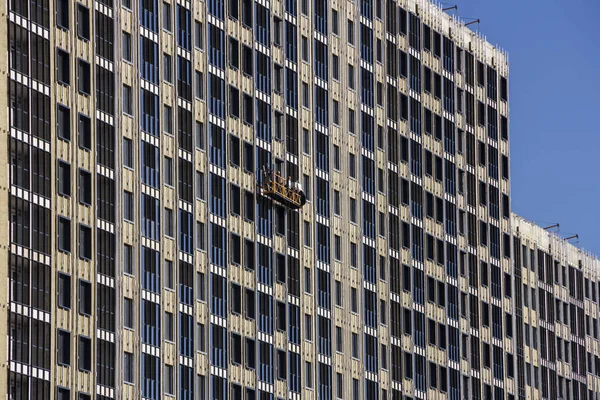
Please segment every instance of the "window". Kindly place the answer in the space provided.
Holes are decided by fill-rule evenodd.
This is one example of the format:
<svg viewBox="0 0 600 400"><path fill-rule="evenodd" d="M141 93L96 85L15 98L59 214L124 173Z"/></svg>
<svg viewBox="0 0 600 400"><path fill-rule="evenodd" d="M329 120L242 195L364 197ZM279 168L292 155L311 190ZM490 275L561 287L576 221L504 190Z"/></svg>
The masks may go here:
<svg viewBox="0 0 600 400"><path fill-rule="evenodd" d="M165 287L169 289L173 289L174 287L174 279L173 262L170 260L165 260L164 268L165 272L164 271L165 277Z"/></svg>
<svg viewBox="0 0 600 400"><path fill-rule="evenodd" d="M66 274L58 272L58 306L62 308L70 309L71 305L71 276Z"/></svg>
<svg viewBox="0 0 600 400"><path fill-rule="evenodd" d="M172 107L165 105L164 104L163 121L163 128L164 132L170 135L174 134L173 133L173 112Z"/></svg>
<svg viewBox="0 0 600 400"><path fill-rule="evenodd" d="M92 343L90 338L79 335L78 352L78 369L83 371L87 371L87 372L91 371Z"/></svg>
<svg viewBox="0 0 600 400"><path fill-rule="evenodd" d="M195 47L201 50L204 50L203 33L204 29L203 28L203 23L199 22L200 21L195 21Z"/></svg>
<svg viewBox="0 0 600 400"><path fill-rule="evenodd" d="M238 69L239 67L239 42L230 36L228 40L229 50L229 65L234 69Z"/></svg>
<svg viewBox="0 0 600 400"><path fill-rule="evenodd" d="M337 235L335 235L334 242L334 256L336 260L340 261L341 259L341 237Z"/></svg>
<svg viewBox="0 0 600 400"><path fill-rule="evenodd" d="M242 361L242 342L241 335L234 333L232 333L231 338L232 363L237 365L241 365ZM241 397L238 398L241 400Z"/></svg>
<svg viewBox="0 0 600 400"><path fill-rule="evenodd" d="M352 65L348 64L348 85L350 89L354 90L355 88L354 72L354 68Z"/></svg>
<svg viewBox="0 0 600 400"><path fill-rule="evenodd" d="M91 315L92 307L91 299L92 301L91 283L87 281L79 279L78 300L78 310L80 314L87 315Z"/></svg>
<svg viewBox="0 0 600 400"><path fill-rule="evenodd" d="M235 87L230 85L229 88L229 113L232 117L237 118L239 118L240 114L239 99L239 91L240 90Z"/></svg>
<svg viewBox="0 0 600 400"><path fill-rule="evenodd" d="M352 357L358 359L359 357L359 339L358 334L353 332L352 335Z"/></svg>
<svg viewBox="0 0 600 400"><path fill-rule="evenodd" d="M334 153L334 169L339 170L340 170L340 149L338 145L334 145L333 147Z"/></svg>
<svg viewBox="0 0 600 400"><path fill-rule="evenodd" d="M307 361L305 363L305 371L306 387L312 389L313 387L312 363Z"/></svg>
<svg viewBox="0 0 600 400"><path fill-rule="evenodd" d="M123 268L124 272L128 274L133 275L134 271L133 270L133 249L131 245L124 244L123 249Z"/></svg>
<svg viewBox="0 0 600 400"><path fill-rule="evenodd" d="M303 174L303 187L305 196L307 201L310 201L310 194L311 190L310 179L309 175Z"/></svg>
<svg viewBox="0 0 600 400"><path fill-rule="evenodd" d="M173 186L173 162L172 158L168 157L164 157L164 166L165 184L171 186Z"/></svg>
<svg viewBox="0 0 600 400"><path fill-rule="evenodd" d="M354 134L355 134L355 112L353 109L349 108L348 109L348 127L349 133ZM334 105L336 105L336 103L338 102L334 101Z"/></svg>
<svg viewBox="0 0 600 400"><path fill-rule="evenodd" d="M174 393L174 374L173 367L169 365L165 365L165 393L168 394L173 395Z"/></svg>
<svg viewBox="0 0 600 400"><path fill-rule="evenodd" d="M308 62L309 60L309 49L308 38L303 35L302 36L301 40L302 48L302 60Z"/></svg>
<svg viewBox="0 0 600 400"><path fill-rule="evenodd" d="M333 123L337 125L341 124L340 123L339 114L339 103L337 100L333 100Z"/></svg>
<svg viewBox="0 0 600 400"><path fill-rule="evenodd" d="M62 387L57 387L57 400L70 400L70 389Z"/></svg>
<svg viewBox="0 0 600 400"><path fill-rule="evenodd" d="M197 235L196 246L198 250L202 251L206 251L204 236L205 236L205 227L204 223L198 222L197 223Z"/></svg>
<svg viewBox="0 0 600 400"><path fill-rule="evenodd" d="M307 341L312 341L312 320L311 315L307 314L304 314L304 315L305 337Z"/></svg>
<svg viewBox="0 0 600 400"><path fill-rule="evenodd" d="M244 93L243 98L243 122L252 126L254 118L253 109L253 98L250 96Z"/></svg>
<svg viewBox="0 0 600 400"><path fill-rule="evenodd" d="M237 314L241 314L242 310L242 305L241 298L242 294L240 285L232 283L231 286L231 296L232 300L231 309L232 313Z"/></svg>
<svg viewBox="0 0 600 400"><path fill-rule="evenodd" d="M349 174L351 178L356 178L356 165L355 156L353 153L349 153Z"/></svg>
<svg viewBox="0 0 600 400"><path fill-rule="evenodd" d="M310 155L310 134L308 130L307 129L303 129L303 152L308 155Z"/></svg>
<svg viewBox="0 0 600 400"><path fill-rule="evenodd" d="M174 338L174 321L173 314L169 312L165 312L165 339L172 342Z"/></svg>
<svg viewBox="0 0 600 400"><path fill-rule="evenodd" d="M58 330L57 341L57 361L59 365L63 365L68 366L70 365L70 353L71 355L70 346L70 332L63 330Z"/></svg>
<svg viewBox="0 0 600 400"><path fill-rule="evenodd" d="M343 297L342 286L342 282L337 280L335 282L335 305L341 307L342 305Z"/></svg>
<svg viewBox="0 0 600 400"><path fill-rule="evenodd" d="M84 61L85 60L78 59L78 92L85 95L89 95L91 91L90 64Z"/></svg>
<svg viewBox="0 0 600 400"><path fill-rule="evenodd" d="M304 283L305 283L304 287L304 291L309 294L312 293L312 281L311 272L310 268L306 267L304 269Z"/></svg>
<svg viewBox="0 0 600 400"><path fill-rule="evenodd" d="M166 208L164 209L165 227L165 235L169 237L174 237L173 216L173 210L169 209L170 208Z"/></svg>
<svg viewBox="0 0 600 400"><path fill-rule="evenodd" d="M356 268L357 266L357 261L358 255L357 244L355 243L351 243L350 248L351 252L350 257L350 265L352 268Z"/></svg>
<svg viewBox="0 0 600 400"><path fill-rule="evenodd" d="M354 287L352 287L351 290L351 312L356 313L358 312L358 296L357 289Z"/></svg>
<svg viewBox="0 0 600 400"><path fill-rule="evenodd" d="M79 147L87 150L91 150L91 119L85 115L79 113L78 118L78 143ZM70 125L69 121L66 122Z"/></svg>
<svg viewBox="0 0 600 400"><path fill-rule="evenodd" d="M58 26L64 29L69 30L69 6L70 0L56 0L56 22Z"/></svg>
<svg viewBox="0 0 600 400"><path fill-rule="evenodd" d="M302 89L303 97L302 95L303 101L303 107L308 108L310 108L310 93L309 86L306 82L302 82Z"/></svg>
<svg viewBox="0 0 600 400"><path fill-rule="evenodd" d="M56 61L57 65L57 70L56 74L58 82L66 85L70 85L70 57L68 53L58 48L57 53Z"/></svg>
<svg viewBox="0 0 600 400"><path fill-rule="evenodd" d="M196 91L195 95L198 99L203 100L204 100L204 75L203 73L199 71L195 71L195 75L196 85L195 84Z"/></svg>
<svg viewBox="0 0 600 400"><path fill-rule="evenodd" d="M248 191L244 191L244 218L250 221L254 221L254 205L255 207L253 193Z"/></svg>
<svg viewBox="0 0 600 400"><path fill-rule="evenodd" d="M200 150L204 151L204 124L200 122L196 121L196 148L200 149Z"/></svg>
<svg viewBox="0 0 600 400"><path fill-rule="evenodd" d="M335 80L339 80L340 69L339 66L339 56L335 54L333 54L332 57L332 78Z"/></svg>
<svg viewBox="0 0 600 400"><path fill-rule="evenodd" d="M230 212L234 215L240 215L241 211L241 194L239 186L233 185L231 185L230 190Z"/></svg>
<svg viewBox="0 0 600 400"><path fill-rule="evenodd" d="M172 84L173 82L172 62L172 58L171 55L164 53L163 56L163 77L164 81L165 81Z"/></svg>
<svg viewBox="0 0 600 400"><path fill-rule="evenodd" d="M132 61L132 43L131 34L127 32L123 31L122 34L122 56L123 60L130 62Z"/></svg>
<svg viewBox="0 0 600 400"><path fill-rule="evenodd" d="M90 39L90 19L89 12L88 8L80 4L77 4L77 31L78 37L86 41Z"/></svg>
<svg viewBox="0 0 600 400"><path fill-rule="evenodd" d="M357 203L356 199L352 198L350 198L350 222L355 223L357 222Z"/></svg>
<svg viewBox="0 0 600 400"><path fill-rule="evenodd" d="M128 298L124 298L124 326L125 328L134 329L134 317L133 300Z"/></svg>
<svg viewBox="0 0 600 400"><path fill-rule="evenodd" d="M123 85L123 112L128 115L133 115L133 110L132 103L133 105L132 96L132 89L131 87L127 85Z"/></svg>
<svg viewBox="0 0 600 400"><path fill-rule="evenodd" d="M58 163L58 193L61 195L70 197L71 193L71 184L70 173L71 169L70 164L59 160Z"/></svg>
<svg viewBox="0 0 600 400"><path fill-rule="evenodd" d="M352 20L348 20L348 27L347 25L348 30L347 32L348 42L350 45L354 45L354 24Z"/></svg>
<svg viewBox="0 0 600 400"><path fill-rule="evenodd" d="M133 168L133 143L131 139L125 138L123 140L123 165L128 168Z"/></svg>
<svg viewBox="0 0 600 400"><path fill-rule="evenodd" d="M92 232L90 227L79 223L79 257L86 260L90 260L92 256Z"/></svg>
<svg viewBox="0 0 600 400"><path fill-rule="evenodd" d="M333 34L338 35L339 33L339 22L338 11L334 9L332 9L332 32Z"/></svg>
<svg viewBox="0 0 600 400"><path fill-rule="evenodd" d="M65 106L59 104L57 107L57 134L59 138L66 140L70 140L70 109Z"/></svg>
<svg viewBox="0 0 600 400"><path fill-rule="evenodd" d="M133 193L126 191L124 191L123 196L123 216L126 221L133 222L134 220L134 214L133 197Z"/></svg>
<svg viewBox="0 0 600 400"><path fill-rule="evenodd" d="M196 296L200 301L204 301L206 300L205 296L204 287L204 272L199 272L197 273L196 274Z"/></svg>
<svg viewBox="0 0 600 400"><path fill-rule="evenodd" d="M253 53L252 49L244 45L242 47L242 71L244 74L251 75L253 74Z"/></svg>
<svg viewBox="0 0 600 400"><path fill-rule="evenodd" d="M59 216L58 221L58 248L60 251L67 252L71 252L71 230L70 221L66 218Z"/></svg>
<svg viewBox="0 0 600 400"><path fill-rule="evenodd" d="M276 305L277 314L276 319L277 317L277 330L284 332L285 332L287 328L286 319L286 307L285 303L278 301L277 302L277 307Z"/></svg>
<svg viewBox="0 0 600 400"><path fill-rule="evenodd" d="M124 382L127 383L133 383L134 381L134 370L133 372L134 364L134 356L133 354L128 352L124 352L124 366L123 364Z"/></svg>
<svg viewBox="0 0 600 400"><path fill-rule="evenodd" d="M343 353L343 331L342 327L336 326L336 351L342 353Z"/></svg>
<svg viewBox="0 0 600 400"><path fill-rule="evenodd" d="M274 31L273 35L274 39L274 45L278 47L282 46L281 36L282 38L282 20L276 17L274 17ZM236 3L237 5L237 0L230 0Z"/></svg>
<svg viewBox="0 0 600 400"><path fill-rule="evenodd" d="M172 31L171 14L171 6L169 3L163 2L162 13L162 17L163 29L170 32Z"/></svg>
<svg viewBox="0 0 600 400"><path fill-rule="evenodd" d="M79 202L86 205L90 205L92 201L92 174L87 171L80 169L79 172Z"/></svg>
<svg viewBox="0 0 600 400"><path fill-rule="evenodd" d="M311 232L310 223L306 221L304 221L304 245L310 247L311 245Z"/></svg>

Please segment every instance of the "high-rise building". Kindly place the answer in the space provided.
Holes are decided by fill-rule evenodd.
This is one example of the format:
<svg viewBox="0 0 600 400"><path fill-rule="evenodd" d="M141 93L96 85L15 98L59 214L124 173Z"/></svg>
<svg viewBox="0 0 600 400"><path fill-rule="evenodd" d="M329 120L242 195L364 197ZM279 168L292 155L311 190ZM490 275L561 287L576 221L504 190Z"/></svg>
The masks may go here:
<svg viewBox="0 0 600 400"><path fill-rule="evenodd" d="M600 398L600 307L599 302L600 262L596 257L577 248L561 237L514 214L512 218L514 268L515 342L516 380L519 398L596 400Z"/></svg>
<svg viewBox="0 0 600 400"><path fill-rule="evenodd" d="M0 67L8 96L0 101L2 180L0 219L2 237L0 279L8 282L0 292L0 334L8 339L0 349L5 378L0 383L10 399L259 399L514 399L520 389L521 355L515 353L510 220L507 56L457 20L425 0L300 0L139 0L11 0L0 5L3 16Z"/></svg>

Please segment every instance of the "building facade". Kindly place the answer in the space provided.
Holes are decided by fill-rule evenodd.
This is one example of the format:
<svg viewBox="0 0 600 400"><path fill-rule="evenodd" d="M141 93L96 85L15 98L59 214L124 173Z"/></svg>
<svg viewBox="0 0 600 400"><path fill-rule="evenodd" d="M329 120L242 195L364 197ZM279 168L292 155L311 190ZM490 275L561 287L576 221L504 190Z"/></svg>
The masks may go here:
<svg viewBox="0 0 600 400"><path fill-rule="evenodd" d="M599 300L600 262L596 257L577 248L558 236L513 214L512 226L514 237L514 267L516 364L519 398L574 399L600 399L600 344L599 321L600 313Z"/></svg>
<svg viewBox="0 0 600 400"><path fill-rule="evenodd" d="M1 67L7 83L0 153L9 169L0 168L4 183L0 217L7 227L0 252L7 265L0 273L8 283L1 291L0 333L9 339L0 350L6 374L0 385L10 399L308 399L511 399L521 397L523 365L538 367L522 356L514 338L511 244L508 121L508 56L427 0L298 1L292 0L163 0L13 0L1 5L4 14ZM296 211L264 195L258 171L271 166L303 187L308 203Z"/></svg>

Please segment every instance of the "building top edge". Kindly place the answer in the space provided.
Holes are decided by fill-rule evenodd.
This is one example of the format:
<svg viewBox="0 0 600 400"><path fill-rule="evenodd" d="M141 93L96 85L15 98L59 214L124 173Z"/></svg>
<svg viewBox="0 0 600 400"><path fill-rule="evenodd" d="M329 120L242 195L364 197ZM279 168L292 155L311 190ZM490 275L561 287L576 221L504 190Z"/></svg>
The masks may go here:
<svg viewBox="0 0 600 400"><path fill-rule="evenodd" d="M500 69L504 74L508 74L508 52L502 48L491 44L483 34L472 30L467 26L465 21L455 15L451 15L444 11L441 3L429 0L398 0L398 3L404 6L407 10L416 14L423 21L442 34L449 37L463 48L473 52L479 58L484 59L487 63Z"/></svg>
<svg viewBox="0 0 600 400"><path fill-rule="evenodd" d="M526 219L512 212L511 217L513 234L522 239L527 239L534 243L540 248L546 251L559 252L566 256L569 259L579 259L584 263L589 262L593 264L595 269L600 272L600 259L593 253L571 243L557 233L545 229L534 222Z"/></svg>

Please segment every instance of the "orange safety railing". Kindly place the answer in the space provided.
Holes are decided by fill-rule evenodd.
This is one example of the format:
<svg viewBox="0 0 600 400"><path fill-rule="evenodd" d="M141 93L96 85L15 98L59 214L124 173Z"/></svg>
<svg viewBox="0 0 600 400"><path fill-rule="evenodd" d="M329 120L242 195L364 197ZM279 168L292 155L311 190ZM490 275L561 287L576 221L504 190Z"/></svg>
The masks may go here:
<svg viewBox="0 0 600 400"><path fill-rule="evenodd" d="M291 202L300 207L302 205L301 200L301 195L296 189L288 188L286 180L281 176L273 171L263 171L263 180L262 187L265 194L272 194L284 197L286 199Z"/></svg>

